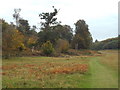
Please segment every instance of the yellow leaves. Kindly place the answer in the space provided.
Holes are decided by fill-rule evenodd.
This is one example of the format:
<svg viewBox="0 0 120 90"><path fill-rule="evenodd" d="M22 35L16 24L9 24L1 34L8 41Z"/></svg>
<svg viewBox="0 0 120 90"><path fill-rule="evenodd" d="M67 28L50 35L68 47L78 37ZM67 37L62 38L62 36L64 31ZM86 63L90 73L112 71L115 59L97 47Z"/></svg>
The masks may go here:
<svg viewBox="0 0 120 90"><path fill-rule="evenodd" d="M19 33L19 31L18 30L14 30L14 32Z"/></svg>
<svg viewBox="0 0 120 90"><path fill-rule="evenodd" d="M22 49L26 49L25 45L23 44L25 43L20 43L19 47L24 48Z"/></svg>
<svg viewBox="0 0 120 90"><path fill-rule="evenodd" d="M10 31L9 29L7 33L4 33L4 39L3 40L4 46L3 46L5 51L10 51L17 50L19 46L20 47L24 47L25 49L24 43L23 45L24 40L24 36L19 30L11 29Z"/></svg>
<svg viewBox="0 0 120 90"><path fill-rule="evenodd" d="M22 33L17 30L13 30L12 35L12 41L13 49L17 49L19 47L24 47L25 49L24 43L23 45L24 39L24 35L23 37Z"/></svg>
<svg viewBox="0 0 120 90"><path fill-rule="evenodd" d="M28 45L33 44L35 44L37 39L34 37L30 37L28 40Z"/></svg>
<svg viewBox="0 0 120 90"><path fill-rule="evenodd" d="M14 40L18 41L18 38L21 43L24 39L24 37L22 33L17 30L13 30L12 36Z"/></svg>
<svg viewBox="0 0 120 90"><path fill-rule="evenodd" d="M57 46L56 46L59 52L66 52L69 48L69 42L67 40L59 39L57 42Z"/></svg>

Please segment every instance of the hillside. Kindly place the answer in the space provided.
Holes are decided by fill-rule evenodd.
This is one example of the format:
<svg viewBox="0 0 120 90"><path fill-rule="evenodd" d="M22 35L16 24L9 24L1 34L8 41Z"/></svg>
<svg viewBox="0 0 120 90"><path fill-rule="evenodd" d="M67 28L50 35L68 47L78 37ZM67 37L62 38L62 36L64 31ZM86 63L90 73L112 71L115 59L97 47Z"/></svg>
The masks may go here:
<svg viewBox="0 0 120 90"><path fill-rule="evenodd" d="M99 50L110 49L118 49L119 48L119 44L120 36L119 37L111 38L101 41L98 41L94 42L92 46L91 45L91 49L95 50Z"/></svg>

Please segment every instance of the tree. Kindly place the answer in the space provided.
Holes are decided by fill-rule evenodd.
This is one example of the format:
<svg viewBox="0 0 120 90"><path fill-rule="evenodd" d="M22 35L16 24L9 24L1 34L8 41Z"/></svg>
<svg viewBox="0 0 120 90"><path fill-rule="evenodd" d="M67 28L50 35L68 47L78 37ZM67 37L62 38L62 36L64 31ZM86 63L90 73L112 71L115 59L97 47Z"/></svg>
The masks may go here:
<svg viewBox="0 0 120 90"><path fill-rule="evenodd" d="M19 31L22 32L25 38L24 39L24 43L26 47L30 48L34 46L36 44L37 40L37 32L35 31L36 27L37 26L32 26L34 27L30 29L30 25L29 25L28 21L29 20L21 19L19 21L20 24L18 28Z"/></svg>
<svg viewBox="0 0 120 90"><path fill-rule="evenodd" d="M95 42L96 43L100 42L96 39Z"/></svg>
<svg viewBox="0 0 120 90"><path fill-rule="evenodd" d="M29 20L21 19L19 21L20 26L19 24L18 30L19 30L24 34L29 35L30 29L30 27L28 21Z"/></svg>
<svg viewBox="0 0 120 90"><path fill-rule="evenodd" d="M43 43L44 43L49 40L55 47L57 41L59 40L57 39L62 39L67 40L70 44L73 36L72 32L72 28L70 26L66 25L62 25L58 24L60 25L52 26L51 25L50 30L46 31L41 31L38 33L38 37L39 37L38 41L40 45Z"/></svg>
<svg viewBox="0 0 120 90"><path fill-rule="evenodd" d="M98 43L93 43L91 49L97 50L110 49L118 49L119 47L119 37L115 37L117 38L110 38L102 41L96 42Z"/></svg>
<svg viewBox="0 0 120 90"><path fill-rule="evenodd" d="M70 44L71 41L73 36L72 32L73 32L71 27L68 25L59 25L61 24L58 25L53 27L53 31L58 39L63 39L69 41Z"/></svg>
<svg viewBox="0 0 120 90"><path fill-rule="evenodd" d="M75 35L73 39L72 44L73 48L82 49L89 49L91 45L92 41L92 38L88 28L88 26L84 20L78 20L75 24L76 28L75 29ZM76 48L76 46L77 46L77 47Z"/></svg>
<svg viewBox="0 0 120 90"><path fill-rule="evenodd" d="M24 43L24 37L22 33L20 32L18 32L20 31L13 28L15 27L13 27L4 21L3 20L2 27L3 25L2 32L2 38L3 36L2 41L2 45L3 43L2 48L3 52L3 56L10 56L17 53L19 51L21 51L25 48Z"/></svg>
<svg viewBox="0 0 120 90"><path fill-rule="evenodd" d="M85 49L83 48L85 45L85 43L83 38L81 37L79 37L81 36L77 34L75 35L74 36L72 42L72 47L77 50L80 49Z"/></svg>
<svg viewBox="0 0 120 90"><path fill-rule="evenodd" d="M52 30L48 30L50 31L40 31L38 34L38 45L40 45L40 46L44 43L48 41L49 41L54 45L55 45L57 38L55 34Z"/></svg>
<svg viewBox="0 0 120 90"><path fill-rule="evenodd" d="M55 7L54 9L54 5L53 7L54 11L52 12L48 12L39 14L40 19L43 20L45 20L41 22L41 26L42 26L41 30L38 34L39 40L38 38L38 43L41 45L47 41L49 41L53 44L55 44L56 40L56 36L54 31L53 33L53 30L52 25L58 24L57 20L56 22L57 18L55 16L57 15L58 11Z"/></svg>
<svg viewBox="0 0 120 90"><path fill-rule="evenodd" d="M113 40L104 44L103 49L118 49L118 40Z"/></svg>
<svg viewBox="0 0 120 90"><path fill-rule="evenodd" d="M38 37L33 35L29 37L26 42L27 42L28 48L30 48L34 46L36 46L37 41Z"/></svg>
<svg viewBox="0 0 120 90"><path fill-rule="evenodd" d="M56 20L58 19L54 17L57 15L58 11L56 8L55 9L53 5L54 11L55 12L48 12L39 14L40 19L45 21L43 22L41 22L41 26L43 26L44 30L49 30L50 25L53 24L53 25L58 23Z"/></svg>
<svg viewBox="0 0 120 90"><path fill-rule="evenodd" d="M36 31L37 27L34 25L33 25L29 32L30 35L34 36L38 36L38 33Z"/></svg>
<svg viewBox="0 0 120 90"><path fill-rule="evenodd" d="M68 50L70 46L68 41L66 40L60 39L57 41L56 50L61 53L61 52L64 53L68 51L66 50Z"/></svg>
<svg viewBox="0 0 120 90"><path fill-rule="evenodd" d="M19 14L21 10L19 7L18 9L14 9L15 14L14 12L13 17L15 19L16 25L16 30L18 26L19 28L19 24L20 14Z"/></svg>
<svg viewBox="0 0 120 90"><path fill-rule="evenodd" d="M54 49L52 43L49 41L48 41L42 45L42 50L44 54L48 56L49 55L51 55L54 51Z"/></svg>

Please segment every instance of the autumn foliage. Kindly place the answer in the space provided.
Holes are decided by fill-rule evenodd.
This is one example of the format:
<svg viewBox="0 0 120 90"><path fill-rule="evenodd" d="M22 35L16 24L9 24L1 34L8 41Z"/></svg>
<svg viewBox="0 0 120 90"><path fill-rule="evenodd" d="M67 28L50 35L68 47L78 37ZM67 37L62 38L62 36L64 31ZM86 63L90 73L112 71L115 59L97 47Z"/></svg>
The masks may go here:
<svg viewBox="0 0 120 90"><path fill-rule="evenodd" d="M57 43L56 47L58 52L63 53L67 52L68 48L69 50L69 46L70 46L68 41L67 40L59 39L57 42Z"/></svg>
<svg viewBox="0 0 120 90"><path fill-rule="evenodd" d="M51 55L54 51L54 49L52 43L49 41L48 41L42 45L42 52L46 55Z"/></svg>

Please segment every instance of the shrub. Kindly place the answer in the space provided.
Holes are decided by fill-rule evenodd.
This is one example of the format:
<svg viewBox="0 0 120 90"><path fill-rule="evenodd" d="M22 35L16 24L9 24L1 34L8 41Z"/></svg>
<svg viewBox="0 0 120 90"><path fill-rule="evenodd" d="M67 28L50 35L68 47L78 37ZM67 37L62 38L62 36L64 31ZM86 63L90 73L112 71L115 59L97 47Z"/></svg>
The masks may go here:
<svg viewBox="0 0 120 90"><path fill-rule="evenodd" d="M51 55L54 51L54 49L52 43L49 41L48 41L42 45L42 53L48 56L49 55Z"/></svg>
<svg viewBox="0 0 120 90"><path fill-rule="evenodd" d="M67 52L67 51L69 48L69 42L67 40L59 39L57 42L56 48L57 52L63 53Z"/></svg>
<svg viewBox="0 0 120 90"><path fill-rule="evenodd" d="M78 50L73 49L69 49L67 52L68 55L78 55L76 56L80 55Z"/></svg>

